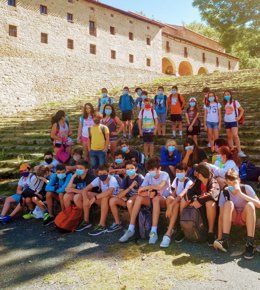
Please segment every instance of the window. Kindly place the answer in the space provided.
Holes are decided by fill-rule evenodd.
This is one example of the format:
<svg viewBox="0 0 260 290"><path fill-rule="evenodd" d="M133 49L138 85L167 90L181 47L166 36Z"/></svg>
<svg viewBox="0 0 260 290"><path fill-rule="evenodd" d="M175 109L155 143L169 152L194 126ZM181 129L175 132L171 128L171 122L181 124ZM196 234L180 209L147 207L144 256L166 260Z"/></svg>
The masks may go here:
<svg viewBox="0 0 260 290"><path fill-rule="evenodd" d="M134 40L134 36L132 32L129 32L129 40L133 40L132 41Z"/></svg>
<svg viewBox="0 0 260 290"><path fill-rule="evenodd" d="M219 59L220 58L216 57L216 67L219 67Z"/></svg>
<svg viewBox="0 0 260 290"><path fill-rule="evenodd" d="M41 33L41 43L43 43L47 44L48 42L48 34L44 33Z"/></svg>
<svg viewBox="0 0 260 290"><path fill-rule="evenodd" d="M170 42L168 41L166 41L166 51L169 52L170 52Z"/></svg>
<svg viewBox="0 0 260 290"><path fill-rule="evenodd" d="M146 66L150 67L151 65L151 60L152 59L148 58L146 60Z"/></svg>
<svg viewBox="0 0 260 290"><path fill-rule="evenodd" d="M90 54L96 54L96 45L92 44L90 44Z"/></svg>
<svg viewBox="0 0 260 290"><path fill-rule="evenodd" d="M96 26L94 21L89 21L89 34L93 36L96 36Z"/></svg>
<svg viewBox="0 0 260 290"><path fill-rule="evenodd" d="M115 50L111 50L111 59L116 59L116 51Z"/></svg>
<svg viewBox="0 0 260 290"><path fill-rule="evenodd" d="M133 21L131 20L128 21L130 22L128 23L133 24Z"/></svg>
<svg viewBox="0 0 260 290"><path fill-rule="evenodd" d="M146 40L147 45L151 45L151 41L150 37L147 37Z"/></svg>
<svg viewBox="0 0 260 290"><path fill-rule="evenodd" d="M134 62L134 55L130 54L129 55L129 62L132 63Z"/></svg>
<svg viewBox="0 0 260 290"><path fill-rule="evenodd" d="M68 0L69 3L73 3L75 1L73 0Z"/></svg>
<svg viewBox="0 0 260 290"><path fill-rule="evenodd" d="M231 62L229 60L228 65L228 70L231 70Z"/></svg>
<svg viewBox="0 0 260 290"><path fill-rule="evenodd" d="M205 53L202 53L202 60L204 64L206 61L206 57Z"/></svg>
<svg viewBox="0 0 260 290"><path fill-rule="evenodd" d="M73 14L69 13L67 13L67 21L72 23L73 21Z"/></svg>
<svg viewBox="0 0 260 290"><path fill-rule="evenodd" d="M115 35L115 27L110 26L110 33L111 35Z"/></svg>
<svg viewBox="0 0 260 290"><path fill-rule="evenodd" d="M43 14L47 14L47 6L41 5L40 6L40 13Z"/></svg>
<svg viewBox="0 0 260 290"><path fill-rule="evenodd" d="M68 39L67 42L67 48L70 49L74 49L74 40L70 39Z"/></svg>
<svg viewBox="0 0 260 290"><path fill-rule="evenodd" d="M109 15L113 18L114 16L114 14Z"/></svg>
<svg viewBox="0 0 260 290"><path fill-rule="evenodd" d="M16 7L16 0L8 0L8 4L9 6L13 6Z"/></svg>
<svg viewBox="0 0 260 290"><path fill-rule="evenodd" d="M147 30L150 30L150 28L151 27L147 26Z"/></svg>
<svg viewBox="0 0 260 290"><path fill-rule="evenodd" d="M188 56L188 51L187 47L184 47L184 57L187 58Z"/></svg>
<svg viewBox="0 0 260 290"><path fill-rule="evenodd" d="M16 37L17 37L17 26L11 25L9 25L9 36Z"/></svg>

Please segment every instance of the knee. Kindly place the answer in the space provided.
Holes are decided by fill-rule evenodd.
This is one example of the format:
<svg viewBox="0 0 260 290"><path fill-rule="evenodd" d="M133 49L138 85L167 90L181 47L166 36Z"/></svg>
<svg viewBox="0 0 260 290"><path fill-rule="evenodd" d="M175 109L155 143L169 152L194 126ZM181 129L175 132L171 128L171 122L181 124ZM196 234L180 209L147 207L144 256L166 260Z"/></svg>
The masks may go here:
<svg viewBox="0 0 260 290"><path fill-rule="evenodd" d="M8 204L12 203L13 201L11 197L7 197L5 200L5 203Z"/></svg>
<svg viewBox="0 0 260 290"><path fill-rule="evenodd" d="M226 201L224 205L224 211L232 211L234 209L234 205L232 201Z"/></svg>
<svg viewBox="0 0 260 290"><path fill-rule="evenodd" d="M47 192L46 195L46 199L48 199L52 198L52 192Z"/></svg>
<svg viewBox="0 0 260 290"><path fill-rule="evenodd" d="M112 207L116 206L117 202L117 198L110 198L109 203L110 207Z"/></svg>
<svg viewBox="0 0 260 290"><path fill-rule="evenodd" d="M153 198L152 200L153 206L155 204L159 204L160 201L159 196L157 196Z"/></svg>
<svg viewBox="0 0 260 290"><path fill-rule="evenodd" d="M128 200L126 205L127 205L128 210L130 207L130 210L133 206L133 200Z"/></svg>
<svg viewBox="0 0 260 290"><path fill-rule="evenodd" d="M253 202L248 202L245 207L245 210L248 212L255 212L255 206Z"/></svg>

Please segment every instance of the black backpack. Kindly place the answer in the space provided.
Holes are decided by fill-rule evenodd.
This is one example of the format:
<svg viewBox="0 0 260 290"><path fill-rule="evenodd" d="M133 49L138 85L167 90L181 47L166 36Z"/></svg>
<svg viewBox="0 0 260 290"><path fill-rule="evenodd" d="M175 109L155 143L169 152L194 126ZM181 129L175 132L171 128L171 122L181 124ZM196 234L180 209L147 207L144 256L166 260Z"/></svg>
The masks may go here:
<svg viewBox="0 0 260 290"><path fill-rule="evenodd" d="M132 135L135 139L136 138L139 136L139 133L138 120L137 118L134 122L132 130Z"/></svg>

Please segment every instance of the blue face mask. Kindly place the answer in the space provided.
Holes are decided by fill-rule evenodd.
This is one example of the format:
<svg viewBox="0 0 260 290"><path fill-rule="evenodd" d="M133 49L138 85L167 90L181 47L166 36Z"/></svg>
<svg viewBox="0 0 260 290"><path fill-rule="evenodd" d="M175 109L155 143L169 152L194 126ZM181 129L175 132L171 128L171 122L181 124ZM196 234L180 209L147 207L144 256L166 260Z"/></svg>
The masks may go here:
<svg viewBox="0 0 260 290"><path fill-rule="evenodd" d="M176 178L179 180L183 180L185 177L185 173L181 172L180 173L176 173Z"/></svg>
<svg viewBox="0 0 260 290"><path fill-rule="evenodd" d="M158 91L158 95L161 96L165 95L164 94L164 92L162 91Z"/></svg>
<svg viewBox="0 0 260 290"><path fill-rule="evenodd" d="M144 95L142 96L142 100L146 99L147 97L148 96Z"/></svg>
<svg viewBox="0 0 260 290"><path fill-rule="evenodd" d="M168 146L168 151L170 152L174 152L176 148L174 147L176 146Z"/></svg>
<svg viewBox="0 0 260 290"><path fill-rule="evenodd" d="M84 174L85 171L82 169L76 169L76 174L79 176L85 175Z"/></svg>
<svg viewBox="0 0 260 290"><path fill-rule="evenodd" d="M228 101L231 99L231 96L229 95L225 95L224 98L227 102Z"/></svg>
<svg viewBox="0 0 260 290"><path fill-rule="evenodd" d="M126 90L124 90L123 93L123 95L128 95L128 91Z"/></svg>
<svg viewBox="0 0 260 290"><path fill-rule="evenodd" d="M196 102L190 102L190 106L193 107L197 106L196 105Z"/></svg>
<svg viewBox="0 0 260 290"><path fill-rule="evenodd" d="M115 159L115 163L118 164L122 164L123 163L123 159Z"/></svg>
<svg viewBox="0 0 260 290"><path fill-rule="evenodd" d="M171 92L173 95L177 94L177 91L176 90L172 90Z"/></svg>
<svg viewBox="0 0 260 290"><path fill-rule="evenodd" d="M216 161L222 162L222 159L220 155L217 155L216 157Z"/></svg>
<svg viewBox="0 0 260 290"><path fill-rule="evenodd" d="M152 176L150 177L155 177L157 173L156 171L149 171L149 174Z"/></svg>
<svg viewBox="0 0 260 290"><path fill-rule="evenodd" d="M121 150L124 154L125 153L127 152L129 148L127 147L122 147Z"/></svg>
<svg viewBox="0 0 260 290"><path fill-rule="evenodd" d="M210 97L208 98L210 102L213 102L215 99L215 97Z"/></svg>
<svg viewBox="0 0 260 290"><path fill-rule="evenodd" d="M138 96L141 96L142 95L142 91L140 90L138 90L137 93Z"/></svg>
<svg viewBox="0 0 260 290"><path fill-rule="evenodd" d="M66 173L59 173L61 174L57 174L58 179L62 180L62 179L66 178Z"/></svg>
<svg viewBox="0 0 260 290"><path fill-rule="evenodd" d="M112 114L112 110L110 109L105 109L105 114L107 115L111 115Z"/></svg>
<svg viewBox="0 0 260 290"><path fill-rule="evenodd" d="M104 98L107 97L107 93L102 93L102 97Z"/></svg>
<svg viewBox="0 0 260 290"><path fill-rule="evenodd" d="M130 177L134 176L136 172L136 170L134 169L128 169L127 171L126 169L126 174Z"/></svg>
<svg viewBox="0 0 260 290"><path fill-rule="evenodd" d="M228 186L228 190L232 193L236 192L235 191L233 186Z"/></svg>

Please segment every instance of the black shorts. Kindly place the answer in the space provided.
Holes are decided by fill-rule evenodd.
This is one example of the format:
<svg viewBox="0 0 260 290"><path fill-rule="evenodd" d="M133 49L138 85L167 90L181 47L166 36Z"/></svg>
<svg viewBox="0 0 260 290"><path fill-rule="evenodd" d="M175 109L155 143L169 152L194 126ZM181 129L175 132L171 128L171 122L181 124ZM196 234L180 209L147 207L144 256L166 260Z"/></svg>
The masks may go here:
<svg viewBox="0 0 260 290"><path fill-rule="evenodd" d="M132 111L128 111L126 112L122 112L122 121L131 121L133 116L133 115Z"/></svg>
<svg viewBox="0 0 260 290"><path fill-rule="evenodd" d="M192 131L188 131L188 126L186 132L187 136L201 135L200 134L200 126L193 126L193 130Z"/></svg>
<svg viewBox="0 0 260 290"><path fill-rule="evenodd" d="M181 122L182 120L182 115L180 114L171 114L171 121L173 122L177 122L175 121Z"/></svg>
<svg viewBox="0 0 260 290"><path fill-rule="evenodd" d="M143 141L144 143L148 143L150 144L154 143L154 133L143 133Z"/></svg>

